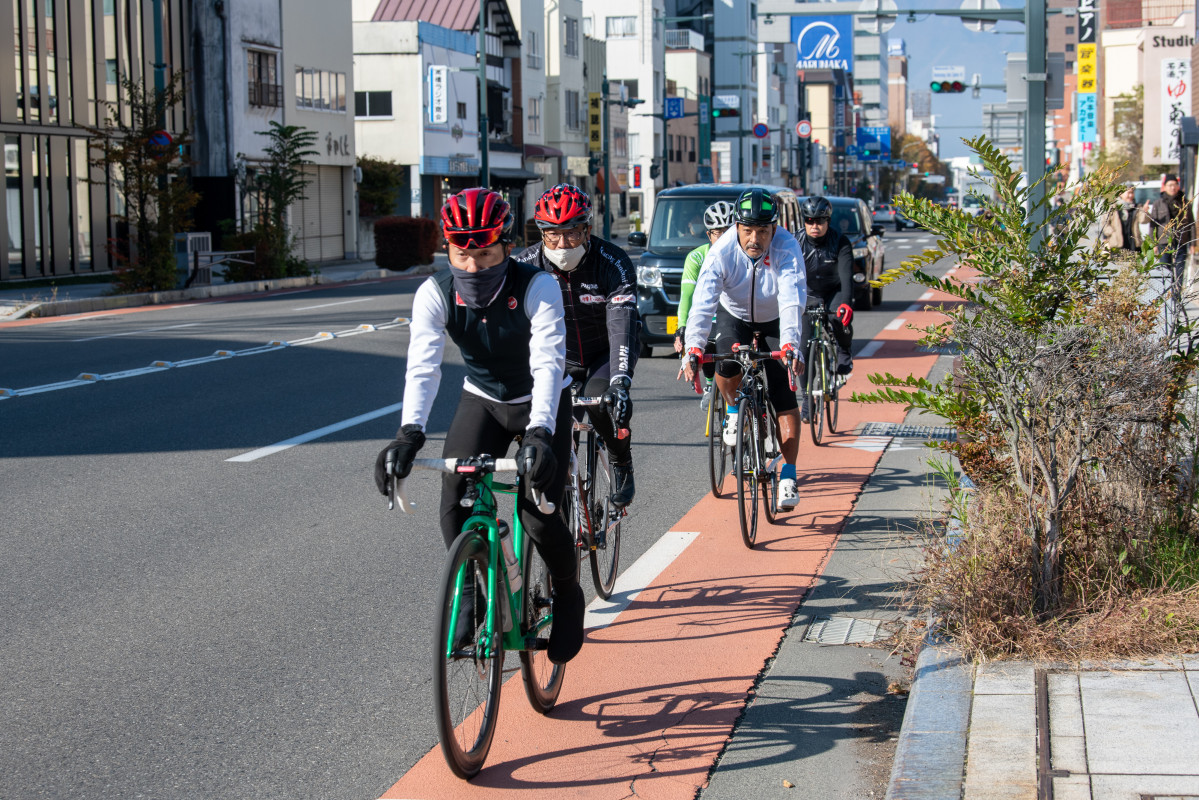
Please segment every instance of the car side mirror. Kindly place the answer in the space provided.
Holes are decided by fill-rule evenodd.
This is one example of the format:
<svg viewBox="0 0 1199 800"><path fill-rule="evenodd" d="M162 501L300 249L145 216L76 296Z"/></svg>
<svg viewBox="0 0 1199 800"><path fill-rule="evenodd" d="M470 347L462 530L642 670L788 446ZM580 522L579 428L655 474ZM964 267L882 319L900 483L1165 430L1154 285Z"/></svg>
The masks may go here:
<svg viewBox="0 0 1199 800"><path fill-rule="evenodd" d="M879 225L872 225L871 230L872 235L880 237L884 237L884 228Z"/></svg>
<svg viewBox="0 0 1199 800"><path fill-rule="evenodd" d="M645 233L640 231L634 231L629 233L628 238L628 242L631 246L642 247L647 247L647 237Z"/></svg>

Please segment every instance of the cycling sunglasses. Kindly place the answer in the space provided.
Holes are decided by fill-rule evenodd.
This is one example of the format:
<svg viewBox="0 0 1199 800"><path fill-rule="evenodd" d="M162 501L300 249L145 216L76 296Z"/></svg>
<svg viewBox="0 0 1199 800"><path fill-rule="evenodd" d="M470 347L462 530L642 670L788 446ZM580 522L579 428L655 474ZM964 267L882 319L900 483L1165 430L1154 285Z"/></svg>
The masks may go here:
<svg viewBox="0 0 1199 800"><path fill-rule="evenodd" d="M805 224L814 224L823 223L828 224L830 221L830 217L807 217L803 220Z"/></svg>
<svg viewBox="0 0 1199 800"><path fill-rule="evenodd" d="M470 249L475 248L480 249L490 247L501 240L503 233L502 227L493 229L470 231L444 231L445 240L451 245L461 249Z"/></svg>

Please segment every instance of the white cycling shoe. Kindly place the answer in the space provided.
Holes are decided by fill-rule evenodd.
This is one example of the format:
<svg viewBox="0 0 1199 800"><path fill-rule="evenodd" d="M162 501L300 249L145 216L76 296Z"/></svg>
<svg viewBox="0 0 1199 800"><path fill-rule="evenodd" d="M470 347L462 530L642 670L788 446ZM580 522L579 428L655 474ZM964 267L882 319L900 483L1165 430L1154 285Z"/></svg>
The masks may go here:
<svg viewBox="0 0 1199 800"><path fill-rule="evenodd" d="M738 412L732 412L727 414L722 437L724 445L730 448L735 448L737 441L737 436Z"/></svg>
<svg viewBox="0 0 1199 800"><path fill-rule="evenodd" d="M777 505L780 510L788 510L793 509L798 505L799 497L795 479L789 478L784 478L779 481L778 490L778 498Z"/></svg>

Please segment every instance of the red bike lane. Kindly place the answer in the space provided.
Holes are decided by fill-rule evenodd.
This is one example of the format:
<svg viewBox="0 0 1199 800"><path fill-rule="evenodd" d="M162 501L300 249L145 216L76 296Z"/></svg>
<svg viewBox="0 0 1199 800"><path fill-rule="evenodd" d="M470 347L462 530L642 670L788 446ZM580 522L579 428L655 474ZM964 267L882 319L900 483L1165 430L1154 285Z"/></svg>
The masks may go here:
<svg viewBox="0 0 1199 800"><path fill-rule="evenodd" d="M436 746L382 795L387 799L503 797L519 791L522 797L651 798L690 800L707 782L709 773L751 695L755 679L776 650L795 611L824 568L849 514L882 453L878 441L860 441L855 433L826 434L828 446L816 448L804 430L798 462L800 505L771 526L760 513L756 549L748 550L741 539L731 477L721 500L707 495L671 529L699 534L608 626L589 631L583 651L568 667L557 707L547 717L536 714L527 702L518 673L505 684L495 738L484 770L469 783L453 777ZM845 393L870 390L869 373L927 376L937 356L918 350L918 330L882 330L872 357L860 359ZM863 422L903 422L901 405L862 405L841 400L839 430L850 431ZM920 310L902 313L904 321L921 329L941 319L937 312ZM928 302L950 301L951 297L937 293ZM696 461L694 469L706 469L706 462Z"/></svg>

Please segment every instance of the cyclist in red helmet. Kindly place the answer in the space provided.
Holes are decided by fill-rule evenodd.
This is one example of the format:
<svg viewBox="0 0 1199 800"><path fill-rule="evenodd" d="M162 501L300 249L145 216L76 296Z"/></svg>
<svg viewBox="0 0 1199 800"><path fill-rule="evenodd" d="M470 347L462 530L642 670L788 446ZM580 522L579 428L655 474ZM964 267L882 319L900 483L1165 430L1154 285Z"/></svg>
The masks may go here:
<svg viewBox="0 0 1199 800"><path fill-rule="evenodd" d="M566 373L580 385L582 394L592 396L605 395L611 409L587 409L592 423L606 444L613 471L613 503L621 508L632 502L635 492L630 438L618 439L613 424L625 429L633 415L629 392L639 347L638 333L640 325L636 304L635 271L629 258L622 248L591 234L592 208L588 195L576 186L559 183L537 200L534 219L542 234L542 241L516 255L515 260L533 264L553 275L561 288L566 328Z"/></svg>
<svg viewBox="0 0 1199 800"><path fill-rule="evenodd" d="M466 373L455 416L447 429L442 454L444 459L485 453L502 458L515 438L522 440L516 457L526 483L560 506L569 466L572 424L569 379L564 376L565 334L561 292L543 270L511 259L513 219L509 204L495 191L473 187L450 197L442 208L441 219L450 265L421 284L414 297L403 399L402 426L394 441L378 454L374 476L380 492L386 493L388 475L405 478L425 440L426 426L439 388L443 353L447 337L459 347ZM527 494L517 499L521 520L550 571L553 582L554 623L547 653L555 663L564 663L576 655L583 642L584 595L578 581L578 562L572 537L559 513L541 514ZM451 545L470 511L459 504L466 482L457 475L444 476L440 508L442 536ZM465 625L457 634L460 641L474 633ZM467 612L459 617L465 624L472 616Z"/></svg>

